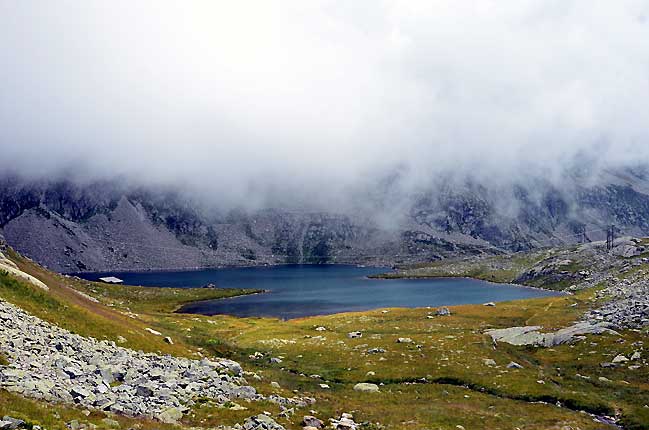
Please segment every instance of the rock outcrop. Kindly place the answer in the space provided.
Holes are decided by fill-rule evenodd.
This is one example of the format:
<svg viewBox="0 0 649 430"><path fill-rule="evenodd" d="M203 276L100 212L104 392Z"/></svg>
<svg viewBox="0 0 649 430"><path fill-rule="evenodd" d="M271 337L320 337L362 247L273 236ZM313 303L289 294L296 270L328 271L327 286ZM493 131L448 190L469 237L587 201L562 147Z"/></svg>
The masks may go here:
<svg viewBox="0 0 649 430"><path fill-rule="evenodd" d="M502 342L520 346L525 345L530 345L544 347L550 347L574 342L583 339L585 335L592 334L613 334L617 335L618 333L611 329L609 324L604 323L594 324L587 322L581 322L555 332L544 333L540 332L542 326L533 326L513 327L501 329L488 330L484 333L489 335L495 343Z"/></svg>

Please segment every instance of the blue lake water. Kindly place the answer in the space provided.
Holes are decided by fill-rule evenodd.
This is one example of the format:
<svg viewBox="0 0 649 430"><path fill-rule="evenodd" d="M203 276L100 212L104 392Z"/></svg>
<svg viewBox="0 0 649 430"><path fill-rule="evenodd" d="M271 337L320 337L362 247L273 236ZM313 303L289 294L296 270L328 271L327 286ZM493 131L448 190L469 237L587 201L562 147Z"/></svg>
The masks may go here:
<svg viewBox="0 0 649 430"><path fill-rule="evenodd" d="M225 314L245 317L256 316L268 316L288 319L316 315L365 310L388 307L420 307L493 302L546 296L556 294L551 292L506 284L495 284L477 280L460 278L424 279L398 279L382 280L368 279L367 275L387 272L387 268L373 268L338 265L284 265L269 267L236 268L201 270L197 271L161 272L94 273L80 275L89 280L95 280L103 276L117 276L130 285L169 287L199 287L211 283L223 288L243 288L267 290L267 293L194 303L184 306L182 312L210 315Z"/></svg>

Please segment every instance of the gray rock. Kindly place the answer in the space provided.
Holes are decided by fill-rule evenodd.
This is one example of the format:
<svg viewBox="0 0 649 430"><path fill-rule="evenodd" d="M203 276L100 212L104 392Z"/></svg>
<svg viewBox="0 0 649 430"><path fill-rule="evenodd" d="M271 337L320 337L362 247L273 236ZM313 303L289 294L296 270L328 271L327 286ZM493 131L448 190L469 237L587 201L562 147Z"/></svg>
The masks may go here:
<svg viewBox="0 0 649 430"><path fill-rule="evenodd" d="M532 345L537 346L550 347L573 342L577 340L581 340L583 335L590 334L619 334L610 329L607 324L592 324L583 322L557 331L553 333L540 333L541 326L509 327L511 328L489 330L484 332L490 336L495 343L500 342L508 343L514 345Z"/></svg>
<svg viewBox="0 0 649 430"><path fill-rule="evenodd" d="M324 422L313 416L307 415L308 416L304 416L301 424L305 427L312 427L318 429L320 429L324 427Z"/></svg>
<svg viewBox="0 0 649 430"><path fill-rule="evenodd" d="M626 258L634 257L640 255L642 252L642 250L632 243L625 243L617 246L613 248L614 249L610 252L614 255Z"/></svg>
<svg viewBox="0 0 649 430"><path fill-rule="evenodd" d="M374 393L379 391L379 389L378 385L370 383L357 383L353 388L355 392L356 391L368 393Z"/></svg>
<svg viewBox="0 0 649 430"><path fill-rule="evenodd" d="M441 307L437 309L436 314L439 316L450 316L451 314L451 312L448 307Z"/></svg>
<svg viewBox="0 0 649 430"><path fill-rule="evenodd" d="M139 385L136 389L136 395L144 397L149 397L153 396L153 391L149 386L143 385Z"/></svg>
<svg viewBox="0 0 649 430"><path fill-rule="evenodd" d="M498 329L490 330L485 333L492 337L493 342L503 342L515 345L535 345L543 343L544 337L541 333L537 332L542 328L539 326L527 326L525 327L513 327L502 329Z"/></svg>
<svg viewBox="0 0 649 430"><path fill-rule="evenodd" d="M276 422L270 417L263 414L251 417L246 420L243 426L243 430L284 430L284 427L280 425Z"/></svg>
<svg viewBox="0 0 649 430"><path fill-rule="evenodd" d="M357 430L360 425L354 422L352 414L342 413L340 419L331 419L332 427L336 430Z"/></svg>
<svg viewBox="0 0 649 430"><path fill-rule="evenodd" d="M74 386L70 391L71 395L76 398L87 398L91 396L92 394L91 392L79 386Z"/></svg>
<svg viewBox="0 0 649 430"><path fill-rule="evenodd" d="M3 416L2 421L0 421L0 429L10 430L14 430L25 426L25 421L8 416Z"/></svg>
<svg viewBox="0 0 649 430"><path fill-rule="evenodd" d="M226 359L221 359L218 364L222 367L224 367L237 376L241 376L243 373L243 369L240 364L232 360Z"/></svg>
<svg viewBox="0 0 649 430"><path fill-rule="evenodd" d="M77 378L83 375L83 372L79 369L75 367L71 366L67 366L69 367L64 368L64 372L71 378Z"/></svg>
<svg viewBox="0 0 649 430"><path fill-rule="evenodd" d="M619 354L611 361L615 364L622 363L629 361L629 359L623 355Z"/></svg>

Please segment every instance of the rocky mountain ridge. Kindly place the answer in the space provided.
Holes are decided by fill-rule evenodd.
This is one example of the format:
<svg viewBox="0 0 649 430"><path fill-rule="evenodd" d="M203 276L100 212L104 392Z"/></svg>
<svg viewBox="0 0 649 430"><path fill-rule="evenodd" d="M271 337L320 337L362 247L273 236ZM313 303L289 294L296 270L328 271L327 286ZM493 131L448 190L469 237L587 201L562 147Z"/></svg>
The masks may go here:
<svg viewBox="0 0 649 430"><path fill-rule="evenodd" d="M114 181L94 182L81 185L68 181L30 181L13 177L0 180L0 232L15 249L45 266L61 272L176 269L292 263L331 263L393 265L428 261L461 255L500 253L556 245L603 239L610 224L615 224L619 234L649 235L649 179L641 173L626 171L606 174L595 182L570 180L561 189L549 182L540 180L531 185L515 184L505 190L469 181L460 186L437 186L426 192L412 193L400 216L389 218L393 223L388 225L375 214L379 211L317 211L282 209L236 210L222 211L205 209L180 193L125 186ZM383 208L390 202L380 202Z"/></svg>

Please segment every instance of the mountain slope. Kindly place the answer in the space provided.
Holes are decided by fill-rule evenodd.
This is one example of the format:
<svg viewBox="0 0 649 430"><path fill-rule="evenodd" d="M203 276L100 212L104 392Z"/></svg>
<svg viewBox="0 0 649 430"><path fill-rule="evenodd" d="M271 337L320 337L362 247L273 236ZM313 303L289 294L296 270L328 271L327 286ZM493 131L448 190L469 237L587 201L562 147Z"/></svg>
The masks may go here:
<svg viewBox="0 0 649 430"><path fill-rule="evenodd" d="M177 192L130 187L115 181L97 182L81 185L66 181L31 181L9 178L0 181L0 230L12 246L45 266L65 272L114 270L185 269L204 267L290 263L339 263L389 265L434 260L451 256L515 251L560 244L605 239L608 225L615 224L619 234L649 235L649 180L641 173L625 171L601 174L594 180L566 176L560 185L541 179L497 187L475 181L451 182L409 195L399 213L392 215L389 198L359 210L349 209L330 212L286 209L228 210L207 209ZM394 195L387 191L378 195Z"/></svg>

